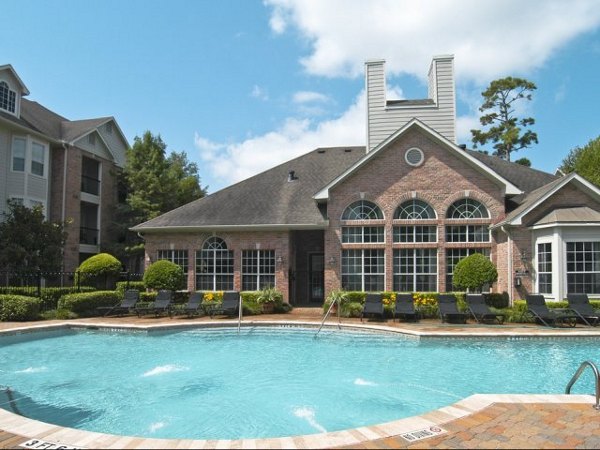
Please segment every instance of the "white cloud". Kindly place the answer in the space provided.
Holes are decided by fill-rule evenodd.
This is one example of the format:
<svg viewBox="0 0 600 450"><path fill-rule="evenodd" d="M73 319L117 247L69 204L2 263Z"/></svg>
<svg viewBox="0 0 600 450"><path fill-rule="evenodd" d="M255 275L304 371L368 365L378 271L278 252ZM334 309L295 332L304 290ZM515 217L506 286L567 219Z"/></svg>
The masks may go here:
<svg viewBox="0 0 600 450"><path fill-rule="evenodd" d="M288 160L320 147L348 145L364 145L366 140L365 119L365 94L361 92L350 107L338 118L315 123L307 119L288 118L277 130L239 142L229 144L213 142L196 132L195 145L200 152L200 158L206 162L215 178L225 185L242 180ZM218 188L224 186L212 186Z"/></svg>
<svg viewBox="0 0 600 450"><path fill-rule="evenodd" d="M292 99L294 103L301 103L322 102L326 102L331 101L329 97L323 94L317 92L309 91L299 91L294 94Z"/></svg>
<svg viewBox="0 0 600 450"><path fill-rule="evenodd" d="M487 82L497 77L527 72L539 67L558 49L575 37L598 26L600 22L600 11L597 0L506 0L499 2L475 0L439 0L428 2L404 0L264 0L271 9L270 25L273 31L280 34L291 28L296 29L312 46L311 52L301 61L308 73L330 77L349 76L362 76L364 60L382 57L387 60L387 71L392 74L408 73L423 79L432 55L450 53L455 55L458 81Z"/></svg>
<svg viewBox="0 0 600 450"><path fill-rule="evenodd" d="M251 97L256 98L260 100L265 101L269 99L268 93L266 89L264 89L257 85L254 85L250 94Z"/></svg>

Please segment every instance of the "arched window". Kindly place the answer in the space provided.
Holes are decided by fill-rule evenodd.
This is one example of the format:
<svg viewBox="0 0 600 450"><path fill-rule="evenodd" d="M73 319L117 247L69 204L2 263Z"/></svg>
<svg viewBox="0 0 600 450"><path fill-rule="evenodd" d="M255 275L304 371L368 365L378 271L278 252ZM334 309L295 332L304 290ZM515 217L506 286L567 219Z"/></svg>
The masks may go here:
<svg viewBox="0 0 600 450"><path fill-rule="evenodd" d="M353 203L346 208L342 216L342 220L371 220L384 219L383 214L381 210L377 205L372 202L363 200L360 200Z"/></svg>
<svg viewBox="0 0 600 450"><path fill-rule="evenodd" d="M0 81L0 109L2 109L14 113L16 105L16 95L15 91L11 91L7 83L3 81Z"/></svg>
<svg viewBox="0 0 600 450"><path fill-rule="evenodd" d="M222 238L216 237L211 237L205 241L201 250L196 252L196 290L218 291L223 290L233 290L234 259L232 250L228 250L226 242Z"/></svg>
<svg viewBox="0 0 600 450"><path fill-rule="evenodd" d="M432 207L427 203L421 200L413 199L404 202L396 209L394 219L407 220L419 220L434 219L436 218L436 214Z"/></svg>
<svg viewBox="0 0 600 450"><path fill-rule="evenodd" d="M488 210L483 204L475 200L469 198L465 198L454 202L449 208L446 217L450 219L484 219L490 217Z"/></svg>

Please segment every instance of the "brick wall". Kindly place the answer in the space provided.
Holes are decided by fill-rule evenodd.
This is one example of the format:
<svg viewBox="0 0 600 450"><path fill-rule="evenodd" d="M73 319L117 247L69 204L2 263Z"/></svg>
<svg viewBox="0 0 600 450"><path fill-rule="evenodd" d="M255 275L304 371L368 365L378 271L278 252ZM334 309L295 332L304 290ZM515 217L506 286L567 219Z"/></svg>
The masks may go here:
<svg viewBox="0 0 600 450"><path fill-rule="evenodd" d="M214 235L223 239L227 243L227 248L234 251L234 290L241 290L241 262L242 250L253 250L259 248L263 250L275 250L276 260L280 255L283 259L282 263L276 262L275 287L283 293L285 302L289 301L289 288L288 269L292 255L290 251L290 237L288 231L262 232L220 232ZM145 263L146 267L157 259L157 251L161 249L188 250L188 290L195 291L195 252L202 249L205 240L211 237L214 233L199 233L182 233L154 234L148 233L144 236L145 244Z"/></svg>
<svg viewBox="0 0 600 450"><path fill-rule="evenodd" d="M325 273L326 293L341 286L341 226L345 223L340 219L344 210L352 202L362 199L374 202L382 209L385 217L381 223L386 226L386 244L369 245L375 248L385 248L386 278L386 289L391 290L393 286L393 249L399 244L392 244L393 215L396 209L402 202L414 198L423 200L430 204L437 213L438 239L438 283L439 291L446 291L445 276L446 269L444 247L491 247L492 261L496 262L496 244L446 244L445 239L446 211L453 202L467 196L483 203L489 210L492 219L472 223L490 224L504 215L504 200L501 187L455 154L420 131L412 129L388 146L355 173L331 190L328 205L329 229L325 231L325 259L336 258L337 264L332 267L327 264ZM413 147L419 147L424 153L424 163L415 169L405 161L405 151ZM344 248L352 248L351 244L344 244ZM360 248L370 248L361 244Z"/></svg>

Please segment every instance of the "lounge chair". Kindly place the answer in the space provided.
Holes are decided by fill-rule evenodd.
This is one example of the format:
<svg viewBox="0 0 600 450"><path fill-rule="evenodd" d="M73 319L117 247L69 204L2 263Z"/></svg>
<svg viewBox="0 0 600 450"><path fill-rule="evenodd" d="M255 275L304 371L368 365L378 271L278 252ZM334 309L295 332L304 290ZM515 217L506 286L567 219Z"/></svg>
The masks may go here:
<svg viewBox="0 0 600 450"><path fill-rule="evenodd" d="M574 314L569 314L562 311L551 311L546 304L544 296L540 294L528 294L526 297L527 308L528 308L527 312L534 318L546 326L563 325L575 326L577 322L578 316Z"/></svg>
<svg viewBox="0 0 600 450"><path fill-rule="evenodd" d="M240 293L236 291L228 291L223 293L223 300L221 304L215 306L210 309L210 314L211 318L218 314L233 316L239 314L240 298Z"/></svg>
<svg viewBox="0 0 600 450"><path fill-rule="evenodd" d="M589 302L588 295L584 293L582 294L567 294L567 298L569 303L569 309L575 313L583 322L589 326L598 326L600 318L600 311L593 308Z"/></svg>
<svg viewBox="0 0 600 450"><path fill-rule="evenodd" d="M124 313L130 313L134 310L135 306L139 300L140 296L138 290L128 290L124 292L124 297L120 304L112 306L104 307L98 307L97 310L100 313L105 311L104 315L105 317L112 313L120 315Z"/></svg>
<svg viewBox="0 0 600 450"><path fill-rule="evenodd" d="M466 302L471 314L478 323L487 322L496 322L499 324L503 324L505 319L505 315L492 312L486 303L483 294L466 294Z"/></svg>
<svg viewBox="0 0 600 450"><path fill-rule="evenodd" d="M413 295L410 293L405 294L397 293L396 296L395 305L393 313L393 321L397 317L404 320L409 321L417 321L421 318L419 312L415 310L413 299Z"/></svg>
<svg viewBox="0 0 600 450"><path fill-rule="evenodd" d="M185 314L189 317L199 314L202 310L203 292L195 292L191 293L186 304L179 310Z"/></svg>
<svg viewBox="0 0 600 450"><path fill-rule="evenodd" d="M368 293L366 296L365 301L361 315L361 322L363 321L363 317L367 314L376 315L380 316L383 321L384 310L383 305L383 298L382 294L372 293Z"/></svg>
<svg viewBox="0 0 600 450"><path fill-rule="evenodd" d="M137 308L135 310L139 318L142 315L149 313L154 313L157 318L160 314L167 313L171 318L171 305L173 293L169 290L159 290L156 297L154 302L149 305L145 307Z"/></svg>
<svg viewBox="0 0 600 450"><path fill-rule="evenodd" d="M452 323L456 322L466 324L468 316L468 314L460 312L457 305L457 300L454 294L438 294L438 302L439 312L442 323L445 322Z"/></svg>

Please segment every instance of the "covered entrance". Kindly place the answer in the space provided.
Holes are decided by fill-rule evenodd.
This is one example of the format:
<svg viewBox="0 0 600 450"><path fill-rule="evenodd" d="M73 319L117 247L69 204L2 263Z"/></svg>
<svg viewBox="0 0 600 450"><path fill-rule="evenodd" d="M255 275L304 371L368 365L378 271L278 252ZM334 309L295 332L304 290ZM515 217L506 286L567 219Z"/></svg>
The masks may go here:
<svg viewBox="0 0 600 450"><path fill-rule="evenodd" d="M305 231L293 231L290 235L290 246L291 254L289 296L291 304L295 306L312 306L319 307L323 304L324 298L324 234L323 230L309 230Z"/></svg>

